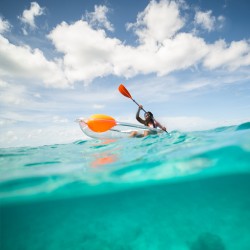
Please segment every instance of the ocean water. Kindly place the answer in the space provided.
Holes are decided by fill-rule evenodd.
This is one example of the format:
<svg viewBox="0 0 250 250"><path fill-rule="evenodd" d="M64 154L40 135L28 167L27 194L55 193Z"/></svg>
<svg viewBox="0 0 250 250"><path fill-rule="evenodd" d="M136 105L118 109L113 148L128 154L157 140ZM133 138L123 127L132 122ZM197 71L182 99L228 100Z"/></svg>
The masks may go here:
<svg viewBox="0 0 250 250"><path fill-rule="evenodd" d="M158 136L102 141L94 140L78 141L70 144L33 147L0 149L0 249L48 250L67 249L106 250L110 249L121 250L250 250L250 122L236 126L225 127L207 131L185 133L174 131L169 136L165 134Z"/></svg>

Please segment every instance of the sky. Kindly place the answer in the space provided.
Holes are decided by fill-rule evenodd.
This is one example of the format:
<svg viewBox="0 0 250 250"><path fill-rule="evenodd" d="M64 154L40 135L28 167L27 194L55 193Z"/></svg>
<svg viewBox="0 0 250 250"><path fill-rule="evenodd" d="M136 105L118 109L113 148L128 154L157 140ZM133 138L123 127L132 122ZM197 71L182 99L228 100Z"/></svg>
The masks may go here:
<svg viewBox="0 0 250 250"><path fill-rule="evenodd" d="M103 1L87 0L75 0L70 2L65 0L45 0L35 1L1 0L0 5L0 147L33 146L71 142L85 138L75 120L80 117L86 118L93 114L100 113L112 116L119 121L137 123L135 116L138 107L129 99L121 95L116 88L123 83L136 101L152 112L157 120L167 127L169 131L177 130L184 131L204 130L222 126L236 125L250 120L249 114L250 106L250 0L219 0L215 1L195 0L165 0L157 1L107 0Z"/></svg>

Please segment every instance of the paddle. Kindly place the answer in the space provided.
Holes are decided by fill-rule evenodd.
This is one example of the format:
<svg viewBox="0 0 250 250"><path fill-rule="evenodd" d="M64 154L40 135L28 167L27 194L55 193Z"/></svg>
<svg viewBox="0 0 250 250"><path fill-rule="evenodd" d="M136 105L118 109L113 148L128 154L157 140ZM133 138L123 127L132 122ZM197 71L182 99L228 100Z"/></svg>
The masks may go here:
<svg viewBox="0 0 250 250"><path fill-rule="evenodd" d="M139 105L132 97L130 93L123 84L120 84L119 88L118 89L122 95L124 95L126 97L130 98L133 102L137 104L138 107ZM142 109L146 114L146 109L145 111L142 107Z"/></svg>
<svg viewBox="0 0 250 250"><path fill-rule="evenodd" d="M124 95L126 97L130 98L135 103L139 106L139 105L132 97L130 93L123 84L119 84L121 85L118 87L118 89L122 95ZM142 110L146 113L147 111L146 110L142 108ZM164 131L168 133L167 131L162 129ZM156 123L157 121L153 118Z"/></svg>

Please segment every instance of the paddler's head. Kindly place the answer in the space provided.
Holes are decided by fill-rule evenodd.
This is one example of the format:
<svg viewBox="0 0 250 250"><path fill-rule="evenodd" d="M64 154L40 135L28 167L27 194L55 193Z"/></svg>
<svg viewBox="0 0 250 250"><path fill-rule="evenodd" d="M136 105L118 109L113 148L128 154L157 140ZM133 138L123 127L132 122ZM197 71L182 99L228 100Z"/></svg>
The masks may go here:
<svg viewBox="0 0 250 250"><path fill-rule="evenodd" d="M145 113L144 116L146 121L148 121L153 119L153 114L149 111Z"/></svg>

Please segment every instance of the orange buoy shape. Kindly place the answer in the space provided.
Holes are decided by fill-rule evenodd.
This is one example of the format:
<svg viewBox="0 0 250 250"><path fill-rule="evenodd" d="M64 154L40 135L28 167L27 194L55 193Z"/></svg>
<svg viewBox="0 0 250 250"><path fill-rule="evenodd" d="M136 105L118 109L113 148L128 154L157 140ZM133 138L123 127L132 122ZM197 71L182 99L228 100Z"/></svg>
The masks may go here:
<svg viewBox="0 0 250 250"><path fill-rule="evenodd" d="M104 132L110 129L116 125L116 122L114 118L113 117L102 114L95 114L94 116L93 114L87 122L88 127L93 131L99 133Z"/></svg>

